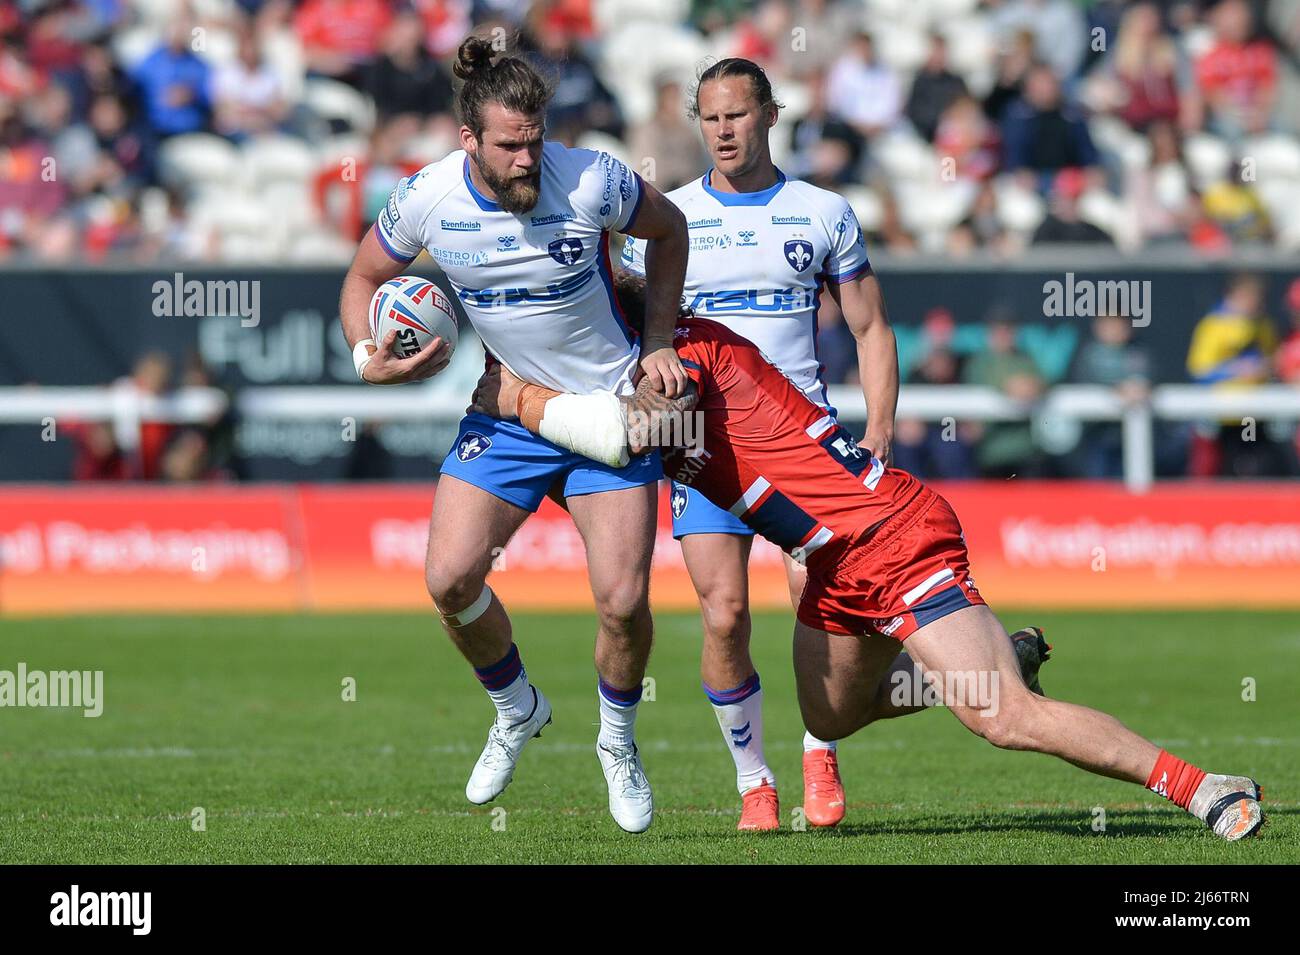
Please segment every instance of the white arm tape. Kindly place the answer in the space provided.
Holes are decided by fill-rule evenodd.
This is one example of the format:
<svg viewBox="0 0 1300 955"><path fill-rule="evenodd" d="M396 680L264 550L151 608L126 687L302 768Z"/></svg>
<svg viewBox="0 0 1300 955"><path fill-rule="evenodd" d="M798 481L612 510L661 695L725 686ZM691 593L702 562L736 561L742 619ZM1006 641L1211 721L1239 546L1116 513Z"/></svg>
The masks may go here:
<svg viewBox="0 0 1300 955"><path fill-rule="evenodd" d="M545 404L539 434L554 444L612 467L620 468L628 465L627 426L624 409L617 396L609 392L601 392L591 395L562 394L551 398Z"/></svg>
<svg viewBox="0 0 1300 955"><path fill-rule="evenodd" d="M359 378L364 382L363 370L373 357L366 346L372 346L377 347L373 339L365 339L360 341L354 346L352 355L356 372Z"/></svg>

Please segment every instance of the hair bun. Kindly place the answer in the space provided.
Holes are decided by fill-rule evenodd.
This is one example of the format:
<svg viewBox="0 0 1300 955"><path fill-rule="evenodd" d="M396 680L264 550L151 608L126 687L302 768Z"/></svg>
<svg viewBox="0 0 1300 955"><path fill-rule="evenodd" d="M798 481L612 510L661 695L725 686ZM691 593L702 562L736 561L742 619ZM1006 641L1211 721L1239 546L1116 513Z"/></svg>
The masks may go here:
<svg viewBox="0 0 1300 955"><path fill-rule="evenodd" d="M491 40L481 37L468 37L459 47L457 53L457 60L453 67L454 76L466 81L475 74L490 68L495 51Z"/></svg>

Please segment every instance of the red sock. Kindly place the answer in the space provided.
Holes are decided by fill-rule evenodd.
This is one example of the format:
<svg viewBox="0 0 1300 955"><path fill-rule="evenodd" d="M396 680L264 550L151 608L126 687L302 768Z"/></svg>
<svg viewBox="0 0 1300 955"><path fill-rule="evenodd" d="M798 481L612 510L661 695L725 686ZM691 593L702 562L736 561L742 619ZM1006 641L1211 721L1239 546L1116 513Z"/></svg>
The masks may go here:
<svg viewBox="0 0 1300 955"><path fill-rule="evenodd" d="M1151 791L1168 799L1186 811L1194 794L1206 775L1204 771L1170 754L1162 748L1146 785Z"/></svg>

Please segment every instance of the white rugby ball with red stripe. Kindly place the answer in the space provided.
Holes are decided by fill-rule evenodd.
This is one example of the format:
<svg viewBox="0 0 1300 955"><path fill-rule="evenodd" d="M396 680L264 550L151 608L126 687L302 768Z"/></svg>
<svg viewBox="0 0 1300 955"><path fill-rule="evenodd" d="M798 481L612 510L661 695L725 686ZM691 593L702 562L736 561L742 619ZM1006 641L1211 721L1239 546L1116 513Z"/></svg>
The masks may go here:
<svg viewBox="0 0 1300 955"><path fill-rule="evenodd" d="M369 311L369 324L372 337L378 345L392 331L398 332L393 348L398 358L409 358L421 351L434 337L442 337L453 353L458 339L458 330L451 303L447 297L434 283L417 276L400 276L382 284L372 298Z"/></svg>

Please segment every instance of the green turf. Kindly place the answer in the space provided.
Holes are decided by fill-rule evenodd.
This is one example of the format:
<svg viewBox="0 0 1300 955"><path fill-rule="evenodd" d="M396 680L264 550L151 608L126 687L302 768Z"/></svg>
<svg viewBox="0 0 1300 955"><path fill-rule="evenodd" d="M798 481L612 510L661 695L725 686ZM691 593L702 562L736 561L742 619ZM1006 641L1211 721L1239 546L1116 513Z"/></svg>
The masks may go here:
<svg viewBox="0 0 1300 955"><path fill-rule="evenodd" d="M68 710L0 708L0 862L95 862L1300 862L1300 620L1293 614L1005 613L1007 623L1045 625L1057 650L1042 679L1050 694L1099 706L1204 768L1252 774L1264 784L1272 818L1261 839L1228 846L1173 806L1134 786L1091 776L1044 756L998 751L967 733L944 711L929 712L868 727L840 747L850 806L846 820L836 831L791 831L790 811L801 799L799 723L790 671L788 614L758 615L753 643L765 690L767 753L781 784L784 829L776 835L739 835L733 770L698 679L699 628L695 615L661 615L651 668L657 698L642 705L638 731L658 809L653 829L637 838L620 832L607 814L603 781L593 750L596 713L590 616L516 615L516 633L529 674L553 699L556 722L527 749L513 785L492 807L471 807L462 790L493 713L475 680L428 616L353 616L81 618L0 622L0 669L104 669L106 711L96 720ZM357 702L341 700L343 678L356 678ZM1241 700L1244 677L1257 680L1257 702ZM206 811L206 832L192 830L192 808ZM1105 833L1093 832L1094 806L1106 810Z"/></svg>

